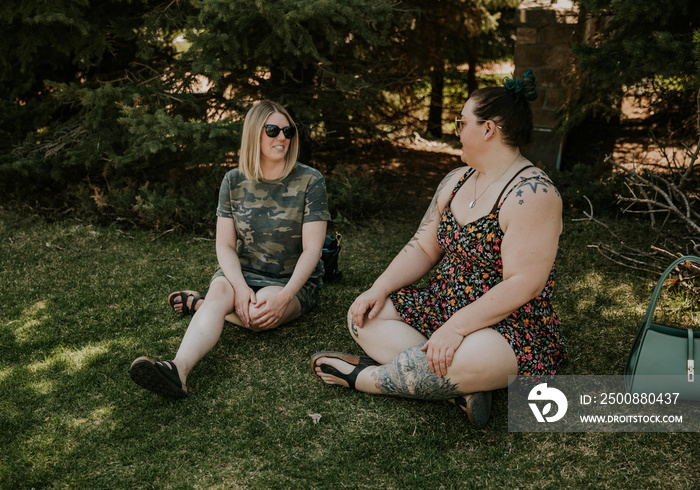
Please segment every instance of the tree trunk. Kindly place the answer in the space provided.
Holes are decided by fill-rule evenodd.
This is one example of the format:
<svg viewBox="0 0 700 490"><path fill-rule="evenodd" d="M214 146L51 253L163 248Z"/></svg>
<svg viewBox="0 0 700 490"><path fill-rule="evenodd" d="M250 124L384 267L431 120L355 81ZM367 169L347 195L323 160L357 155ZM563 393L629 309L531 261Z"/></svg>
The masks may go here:
<svg viewBox="0 0 700 490"><path fill-rule="evenodd" d="M444 77L445 70L444 63L441 59L441 64L431 67L431 88L430 105L427 126L427 133L434 138L442 138L442 123L443 101Z"/></svg>
<svg viewBox="0 0 700 490"><path fill-rule="evenodd" d="M471 50L469 54L468 62L467 81L467 89L469 95L478 88L478 84L476 76L477 70L477 62L476 50Z"/></svg>

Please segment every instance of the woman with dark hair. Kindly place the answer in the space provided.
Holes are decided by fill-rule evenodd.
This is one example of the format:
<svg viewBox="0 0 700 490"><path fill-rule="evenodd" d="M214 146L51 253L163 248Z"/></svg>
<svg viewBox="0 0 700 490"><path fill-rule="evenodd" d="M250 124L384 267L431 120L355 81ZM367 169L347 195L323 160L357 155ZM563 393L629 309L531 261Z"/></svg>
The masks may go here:
<svg viewBox="0 0 700 490"><path fill-rule="evenodd" d="M280 104L262 100L251 108L244 121L239 166L226 174L220 187L217 211L216 250L219 266L213 276L205 299L199 303L174 360L155 362L145 356L137 359L131 364L130 375L136 384L166 398L181 398L187 396L186 379L191 370L218 342L226 319L243 327L256 331L273 329L300 316L315 306L322 283L323 267L321 258L327 222L330 218L324 179L317 170L297 162L299 147L295 124L287 111Z"/></svg>
<svg viewBox="0 0 700 490"><path fill-rule="evenodd" d="M508 387L508 375L552 375L566 356L566 343L559 331L559 321L551 303L554 284L554 265L562 223L562 205L560 196L548 176L522 156L519 149L530 141L533 124L529 102L537 97L534 75L529 70L521 80L508 79L503 86L477 90L470 96L456 122L456 133L463 146L461 159L467 166L453 171L443 179L415 235L368 290L361 294L349 308L348 323L351 335L368 356L356 356L329 351L316 353L311 360L312 371L328 384L350 387L364 392L430 400L451 400L463 407L472 423L483 426L490 416L492 390ZM435 268L425 288L411 285Z"/></svg>

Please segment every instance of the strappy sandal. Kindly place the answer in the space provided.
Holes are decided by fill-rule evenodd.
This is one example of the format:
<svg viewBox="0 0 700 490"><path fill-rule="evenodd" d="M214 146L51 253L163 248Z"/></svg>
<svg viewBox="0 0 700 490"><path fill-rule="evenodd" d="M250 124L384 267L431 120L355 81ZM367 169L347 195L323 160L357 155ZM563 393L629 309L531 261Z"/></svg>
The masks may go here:
<svg viewBox="0 0 700 490"><path fill-rule="evenodd" d="M456 404L466 412L469 420L472 424L478 427L482 427L486 425L490 417L492 402L492 391L482 392L472 393L448 400Z"/></svg>
<svg viewBox="0 0 700 490"><path fill-rule="evenodd" d="M380 364L369 356L358 356L330 351L323 351L313 355L311 359L311 368L313 373L318 376L315 369L318 365L323 373L332 375L346 382L351 389L355 389L355 384L357 377L361 371L370 366L376 366ZM342 373L332 366L324 363L316 364L321 357L325 357L339 359L356 367L348 374Z"/></svg>
<svg viewBox="0 0 700 490"><path fill-rule="evenodd" d="M138 357L131 365L129 372L131 379L138 385L160 396L170 399L178 399L187 397L187 390L180 380L177 368L172 361L161 361L155 362L147 357Z"/></svg>
<svg viewBox="0 0 700 490"><path fill-rule="evenodd" d="M177 290L171 292L168 297L168 302L171 308L173 308L176 312L175 305L180 303L182 307L181 313L185 315L194 315L196 310L195 308L198 301L205 299L206 295L206 292L195 291L191 290ZM191 308L187 306L187 301L191 296L192 298ZM176 303L175 300L179 298L180 302Z"/></svg>

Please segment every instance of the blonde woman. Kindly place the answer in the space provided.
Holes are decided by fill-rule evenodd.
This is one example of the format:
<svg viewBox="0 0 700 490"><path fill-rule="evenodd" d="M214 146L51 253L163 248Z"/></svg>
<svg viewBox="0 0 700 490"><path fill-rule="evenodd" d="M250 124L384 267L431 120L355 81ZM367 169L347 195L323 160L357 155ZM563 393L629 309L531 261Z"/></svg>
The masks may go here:
<svg viewBox="0 0 700 490"><path fill-rule="evenodd" d="M260 101L247 113L243 128L239 166L226 174L221 185L217 210L216 251L219 266L213 276L205 299L199 302L175 358L171 361L155 361L141 356L131 364L130 375L136 384L166 398L182 398L187 396L186 380L191 370L218 342L226 319L254 331L270 330L295 319L315 306L322 283L323 268L321 257L327 222L330 218L324 179L318 171L298 162L299 140L294 122L283 106L270 101Z"/></svg>

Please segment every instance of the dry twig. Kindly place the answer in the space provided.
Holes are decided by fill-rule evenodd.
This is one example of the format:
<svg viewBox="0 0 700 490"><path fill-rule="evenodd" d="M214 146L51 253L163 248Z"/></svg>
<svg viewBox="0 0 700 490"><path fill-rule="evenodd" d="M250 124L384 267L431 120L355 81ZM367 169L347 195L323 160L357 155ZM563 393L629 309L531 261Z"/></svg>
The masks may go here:
<svg viewBox="0 0 700 490"><path fill-rule="evenodd" d="M700 138L694 150L685 147L684 153L686 161L679 165L675 157L670 158L660 142L654 137L655 144L663 150L664 159L669 171L667 176L655 173L641 174L638 170L634 160L627 166L619 164L610 156L606 157L605 162L620 170L624 173L628 195L619 195L618 200L623 212L645 215L649 218L651 227L655 234L651 248L644 250L637 245L626 243L611 226L594 217L592 202L585 196L591 210L583 213L587 218L574 221L591 221L606 229L617 246L605 244L589 245L613 263L635 270L656 272L665 270L669 262L685 255L693 255L700 256L700 213L698 213L698 195L693 195L687 187L700 155ZM696 293L700 292L700 265L692 262L685 262L676 269L679 284ZM697 126L700 137L700 91L697 96L698 109Z"/></svg>

